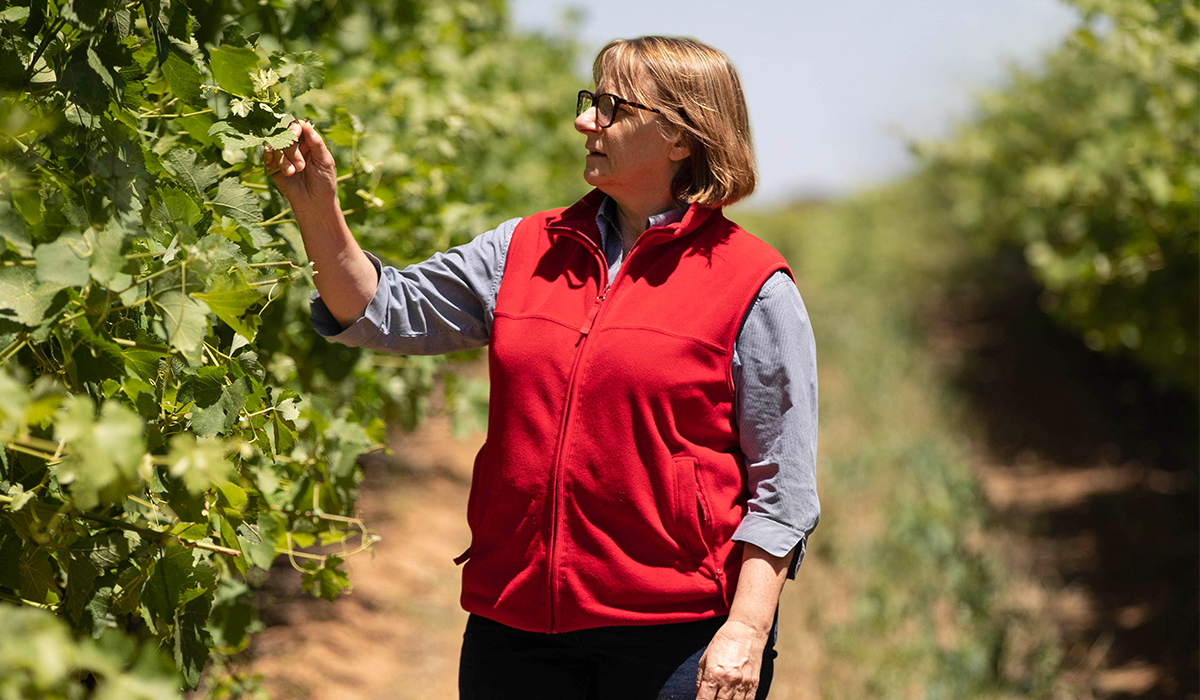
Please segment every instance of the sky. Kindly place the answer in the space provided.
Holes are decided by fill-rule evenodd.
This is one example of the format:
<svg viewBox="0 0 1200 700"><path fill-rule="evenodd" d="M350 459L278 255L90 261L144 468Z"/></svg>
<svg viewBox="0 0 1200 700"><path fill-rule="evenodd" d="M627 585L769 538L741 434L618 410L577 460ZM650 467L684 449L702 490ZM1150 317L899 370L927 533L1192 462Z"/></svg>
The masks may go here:
<svg viewBox="0 0 1200 700"><path fill-rule="evenodd" d="M823 0L743 0L739 3L701 0L509 0L513 19L519 27L561 33L567 8L582 9L583 20L576 31L590 55L579 67L581 76L589 75L591 57L610 39L656 34L692 36L725 52L738 69L746 93L761 182L751 202L765 204L796 197L837 196L899 177L915 166L905 140L946 137L957 120L970 119L977 92L1002 86L1011 63L1032 69L1080 23L1079 12L1057 0L923 0L905 3L894 0Z"/></svg>

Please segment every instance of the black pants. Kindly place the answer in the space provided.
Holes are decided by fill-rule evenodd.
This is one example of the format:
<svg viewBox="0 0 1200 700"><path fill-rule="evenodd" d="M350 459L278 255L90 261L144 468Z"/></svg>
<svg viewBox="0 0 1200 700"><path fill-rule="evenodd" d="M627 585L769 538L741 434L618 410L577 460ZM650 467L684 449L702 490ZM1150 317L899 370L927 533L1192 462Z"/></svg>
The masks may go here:
<svg viewBox="0 0 1200 700"><path fill-rule="evenodd" d="M524 632L473 614L469 618L464 636L459 673L460 700L695 700L698 660L726 617L721 617L695 622L658 625L604 627L557 634ZM776 632L774 628L765 647L757 699L765 699L772 680Z"/></svg>

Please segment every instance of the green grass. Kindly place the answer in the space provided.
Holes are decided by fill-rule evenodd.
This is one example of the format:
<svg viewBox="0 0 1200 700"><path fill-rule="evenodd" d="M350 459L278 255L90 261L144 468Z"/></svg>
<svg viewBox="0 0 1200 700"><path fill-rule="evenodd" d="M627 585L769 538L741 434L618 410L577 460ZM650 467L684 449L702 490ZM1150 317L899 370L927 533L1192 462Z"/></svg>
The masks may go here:
<svg viewBox="0 0 1200 700"><path fill-rule="evenodd" d="M952 279L971 253L924 198L921 183L911 180L838 202L802 204L776 211L732 211L731 218L781 251L790 262L811 318L817 344L820 390L819 486L823 513L798 580L785 589L780 649L797 657L801 672L796 679L781 673L771 697L880 698L940 698L1049 697L1060 658L1053 630L1009 603L1008 576L989 543L983 499L972 477L969 444L959 419L959 408L924 337L923 325L936 299L952 291Z"/></svg>

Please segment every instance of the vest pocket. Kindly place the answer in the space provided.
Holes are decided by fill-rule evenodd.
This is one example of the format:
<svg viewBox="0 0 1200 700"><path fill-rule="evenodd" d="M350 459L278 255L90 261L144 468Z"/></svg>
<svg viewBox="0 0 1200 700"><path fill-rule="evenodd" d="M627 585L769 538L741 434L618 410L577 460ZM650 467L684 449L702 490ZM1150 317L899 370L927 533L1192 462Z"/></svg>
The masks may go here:
<svg viewBox="0 0 1200 700"><path fill-rule="evenodd" d="M704 535L708 520L707 508L699 485L698 462L692 457L677 457L672 460L675 473L676 490L675 529L678 534L680 544L687 552L696 568L701 569L710 552Z"/></svg>

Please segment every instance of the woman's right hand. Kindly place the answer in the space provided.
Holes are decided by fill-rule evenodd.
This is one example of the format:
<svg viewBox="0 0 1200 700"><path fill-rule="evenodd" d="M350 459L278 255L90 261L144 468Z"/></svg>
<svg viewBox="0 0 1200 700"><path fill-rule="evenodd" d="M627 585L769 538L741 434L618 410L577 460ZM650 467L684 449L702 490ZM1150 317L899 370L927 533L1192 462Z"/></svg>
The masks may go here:
<svg viewBox="0 0 1200 700"><path fill-rule="evenodd" d="M295 215L319 215L340 211L337 193L337 174L334 159L322 138L308 120L296 120L289 125L289 129L298 136L297 142L282 150L265 149L264 164L275 185L288 200Z"/></svg>

